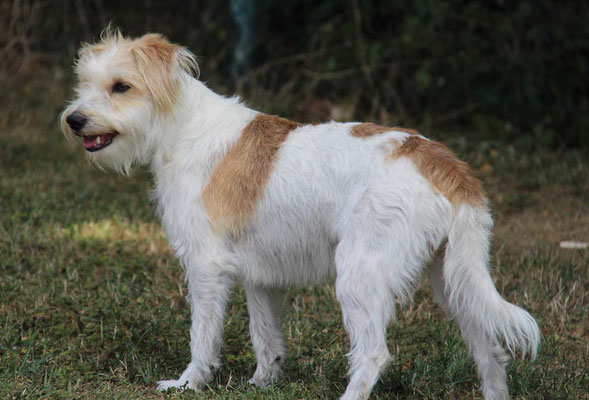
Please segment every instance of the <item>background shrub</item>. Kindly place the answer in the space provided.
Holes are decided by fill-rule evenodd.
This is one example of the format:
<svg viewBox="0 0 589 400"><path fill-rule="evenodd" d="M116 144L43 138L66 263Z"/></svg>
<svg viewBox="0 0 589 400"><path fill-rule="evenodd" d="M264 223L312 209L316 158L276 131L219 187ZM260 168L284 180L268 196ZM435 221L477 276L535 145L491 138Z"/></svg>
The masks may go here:
<svg viewBox="0 0 589 400"><path fill-rule="evenodd" d="M35 74L48 65L69 65L81 41L93 41L110 21L129 35L139 35L147 31L157 31L188 47L201 56L203 79L222 92L240 91L250 101L267 110L306 120L334 118L372 120L387 123L417 126L430 131L457 131L466 135L517 143L524 146L580 146L589 140L589 104L586 93L589 86L589 3L553 1L511 1L417 0L410 2L307 0L284 2L273 0L198 1L174 0L163 2L148 0L122 2L110 0L8 0L0 4L0 76L8 77L17 72Z"/></svg>

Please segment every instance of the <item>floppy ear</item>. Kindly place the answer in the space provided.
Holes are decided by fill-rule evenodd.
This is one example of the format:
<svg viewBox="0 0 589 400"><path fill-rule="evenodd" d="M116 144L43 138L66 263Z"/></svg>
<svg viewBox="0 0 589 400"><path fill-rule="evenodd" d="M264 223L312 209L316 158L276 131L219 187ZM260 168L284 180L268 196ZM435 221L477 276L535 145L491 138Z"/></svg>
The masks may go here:
<svg viewBox="0 0 589 400"><path fill-rule="evenodd" d="M171 43L160 34L147 34L134 42L132 46L131 51L135 59L138 71L151 95L156 106L161 111L166 111L170 109L176 97L184 72L194 75L198 73L198 66L194 55L184 47Z"/></svg>

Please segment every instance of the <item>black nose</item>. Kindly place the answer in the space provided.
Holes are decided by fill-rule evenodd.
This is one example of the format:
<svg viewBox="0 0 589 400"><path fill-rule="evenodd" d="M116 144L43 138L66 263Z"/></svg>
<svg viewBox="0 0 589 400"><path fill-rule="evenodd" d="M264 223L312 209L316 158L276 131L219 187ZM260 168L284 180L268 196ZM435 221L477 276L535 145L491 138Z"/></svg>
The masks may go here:
<svg viewBox="0 0 589 400"><path fill-rule="evenodd" d="M87 123L87 119L80 113L79 112L75 112L66 117L66 119L67 124L74 130L77 131L81 130L85 125Z"/></svg>

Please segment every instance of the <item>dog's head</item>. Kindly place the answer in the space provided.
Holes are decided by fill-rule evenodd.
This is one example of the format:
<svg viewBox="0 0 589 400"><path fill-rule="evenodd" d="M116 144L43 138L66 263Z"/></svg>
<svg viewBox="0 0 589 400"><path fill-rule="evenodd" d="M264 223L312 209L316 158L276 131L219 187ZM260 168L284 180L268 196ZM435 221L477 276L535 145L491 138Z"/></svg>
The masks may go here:
<svg viewBox="0 0 589 400"><path fill-rule="evenodd" d="M85 44L81 49L74 68L79 82L75 90L77 96L61 114L61 129L68 138L79 136L90 160L102 167L111 168L123 173L128 173L133 163L143 164L148 162L164 120L172 118L178 95L182 87L198 69L194 55L184 48L168 41L162 35L148 34L137 39L124 38L119 31L107 30L101 37L101 41L94 44Z"/></svg>

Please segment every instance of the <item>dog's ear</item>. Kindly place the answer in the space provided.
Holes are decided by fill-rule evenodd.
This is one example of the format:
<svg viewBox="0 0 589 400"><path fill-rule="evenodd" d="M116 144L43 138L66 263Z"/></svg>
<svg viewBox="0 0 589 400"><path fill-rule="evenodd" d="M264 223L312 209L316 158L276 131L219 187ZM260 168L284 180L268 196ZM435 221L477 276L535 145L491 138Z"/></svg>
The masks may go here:
<svg viewBox="0 0 589 400"><path fill-rule="evenodd" d="M193 75L198 74L198 67L195 56L184 47L171 43L162 36L157 34L148 34L135 41L132 45L131 51L135 59L138 71L159 110L166 111L170 109L175 99L185 72Z"/></svg>

